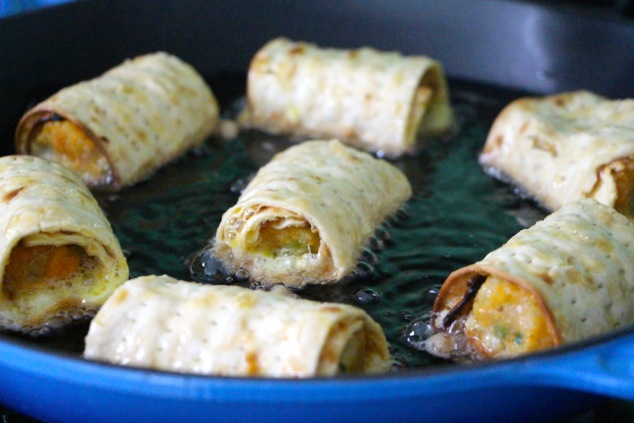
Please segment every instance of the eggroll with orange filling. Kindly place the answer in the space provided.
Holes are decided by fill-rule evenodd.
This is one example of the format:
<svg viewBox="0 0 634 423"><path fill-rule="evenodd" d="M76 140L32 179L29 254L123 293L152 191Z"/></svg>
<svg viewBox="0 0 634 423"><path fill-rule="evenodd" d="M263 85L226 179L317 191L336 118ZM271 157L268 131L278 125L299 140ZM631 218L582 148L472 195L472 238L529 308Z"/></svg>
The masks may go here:
<svg viewBox="0 0 634 423"><path fill-rule="evenodd" d="M219 120L217 100L202 76L191 66L175 56L162 52L135 57L96 78L67 87L35 106L22 117L15 134L16 151L21 154L30 154L58 162L77 173L92 190L116 191L148 178L160 167L194 147L202 144L217 128Z"/></svg>
<svg viewBox="0 0 634 423"><path fill-rule="evenodd" d="M119 243L99 205L82 180L67 168L50 161L32 156L5 156L0 159L0 230L3 235L0 240L0 328L34 334L41 334L76 320L92 316L114 289L128 278L128 266Z"/></svg>
<svg viewBox="0 0 634 423"><path fill-rule="evenodd" d="M279 283L300 288L308 284L334 283L351 274L357 263L359 256L380 224L392 214L400 209L413 192L405 175L392 164L334 140L312 140L293 146L277 155L259 171L243 192L235 205L224 213L214 239L211 253L219 259L231 275L242 269L247 271L251 280L267 285Z"/></svg>
<svg viewBox="0 0 634 423"><path fill-rule="evenodd" d="M614 330L634 322L634 225L625 217L612 208L592 199L586 199L568 204L531 227L521 231L498 249L488 254L483 260L455 271L445 281L433 306L432 326L436 334L426 341L427 350L435 355L462 360L478 361L513 357L542 350L585 339Z"/></svg>

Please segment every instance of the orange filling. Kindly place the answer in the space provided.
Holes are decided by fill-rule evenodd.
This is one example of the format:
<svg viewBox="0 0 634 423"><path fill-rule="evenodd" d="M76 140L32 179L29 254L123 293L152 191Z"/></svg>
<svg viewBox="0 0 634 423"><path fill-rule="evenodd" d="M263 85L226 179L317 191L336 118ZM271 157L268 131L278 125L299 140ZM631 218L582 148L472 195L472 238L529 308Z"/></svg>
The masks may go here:
<svg viewBox="0 0 634 423"><path fill-rule="evenodd" d="M39 127L31 143L31 153L36 155L59 163L72 170L79 175L90 185L106 184L110 173L110 168L106 158L92 140L75 124L67 120L44 121Z"/></svg>
<svg viewBox="0 0 634 423"><path fill-rule="evenodd" d="M67 280L89 262L89 257L82 248L76 245L48 246L35 246L29 247L18 244L12 251L6 267L2 284L3 293L10 299L15 299L31 292L44 289L58 282Z"/></svg>
<svg viewBox="0 0 634 423"><path fill-rule="evenodd" d="M495 358L507 358L556 346L556 340L550 331L547 318L534 295L524 288L517 285L495 277L489 276L478 291L474 300L472 308L465 322L465 333L471 344L486 357Z"/></svg>
<svg viewBox="0 0 634 423"><path fill-rule="evenodd" d="M257 251L263 255L276 257L281 256L300 256L306 254L317 254L321 240L318 232L313 231L308 223L302 226L297 226L277 227L274 220L262 224L259 233L260 238L257 244Z"/></svg>

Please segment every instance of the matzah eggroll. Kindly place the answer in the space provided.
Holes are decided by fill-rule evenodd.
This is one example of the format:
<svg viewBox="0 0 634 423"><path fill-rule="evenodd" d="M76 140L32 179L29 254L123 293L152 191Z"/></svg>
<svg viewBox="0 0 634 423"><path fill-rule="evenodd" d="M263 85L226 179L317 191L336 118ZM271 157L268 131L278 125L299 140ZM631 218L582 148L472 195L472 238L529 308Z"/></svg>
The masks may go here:
<svg viewBox="0 0 634 423"><path fill-rule="evenodd" d="M241 119L245 125L276 134L291 134L311 138L337 138L354 146L389 156L397 156L416 150L418 134L435 134L447 132L454 126L446 80L440 63L425 56L405 56L396 52L382 52L368 47L352 50L324 48L309 43L293 41L285 38L276 38L265 45L254 55L248 73L246 112Z"/></svg>
<svg viewBox="0 0 634 423"><path fill-rule="evenodd" d="M242 269L247 270L251 279L269 285L280 283L293 287L301 287L307 284L335 282L350 274L357 264L358 257L380 224L390 215L398 210L411 195L411 187L405 175L397 168L385 160L378 159L365 152L344 145L338 141L314 140L295 145L277 155L259 171L243 192L235 205L224 213L213 243L212 252L223 264L230 274Z"/></svg>
<svg viewBox="0 0 634 423"><path fill-rule="evenodd" d="M202 144L218 125L218 104L210 88L194 68L173 55L160 52L145 55L129 60L98 77L63 89L34 107L23 116L16 131L16 149L18 153L36 155L62 164L79 174L92 190L116 191L147 178L160 167L195 146Z"/></svg>
<svg viewBox="0 0 634 423"><path fill-rule="evenodd" d="M568 204L528 229L522 230L501 247L490 253L481 261L453 272L444 283L434 304L432 326L438 333L427 341L427 350L437 355L474 360L507 358L585 339L634 323L634 226L629 220L610 207L589 198Z"/></svg>
<svg viewBox="0 0 634 423"><path fill-rule="evenodd" d="M93 314L116 288L128 278L128 266L117 239L98 203L80 178L61 165L32 156L5 156L0 159L0 289L0 328L35 333L66 324L70 320Z"/></svg>
<svg viewBox="0 0 634 423"><path fill-rule="evenodd" d="M144 276L129 281L116 290L93 319L85 343L84 358L124 365L195 374L234 376L256 376L300 378L318 376L331 376L342 373L375 373L388 371L390 364L387 343L380 326L361 309L348 305L310 301L265 291L225 285L205 285L177 280L167 276Z"/></svg>
<svg viewBox="0 0 634 423"><path fill-rule="evenodd" d="M593 198L616 209L630 218L634 217L634 100L611 100L586 91L576 91L543 97L523 98L510 103L496 118L479 159L481 164L496 176L509 179L550 210L554 211L569 202L585 198Z"/></svg>

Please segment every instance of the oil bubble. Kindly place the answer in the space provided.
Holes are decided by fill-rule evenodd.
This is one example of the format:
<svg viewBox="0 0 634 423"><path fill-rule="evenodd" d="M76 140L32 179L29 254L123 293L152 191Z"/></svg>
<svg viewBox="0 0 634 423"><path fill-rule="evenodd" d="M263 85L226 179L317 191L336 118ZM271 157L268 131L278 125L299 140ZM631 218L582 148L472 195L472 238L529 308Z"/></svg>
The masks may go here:
<svg viewBox="0 0 634 423"><path fill-rule="evenodd" d="M378 237L375 236L370 239L370 248L374 251L379 251L384 249L385 248L385 244L383 240Z"/></svg>
<svg viewBox="0 0 634 423"><path fill-rule="evenodd" d="M408 209L407 206L403 206L392 214L392 215L388 217L387 222L391 225L398 227L398 224L408 219L410 214Z"/></svg>
<svg viewBox="0 0 634 423"><path fill-rule="evenodd" d="M229 191L234 194L241 194L242 192L247 186L253 178L255 176L255 172L245 177L239 178L231 182L231 183L229 187Z"/></svg>
<svg viewBox="0 0 634 423"><path fill-rule="evenodd" d="M379 294L373 290L368 288L364 288L356 292L354 298L357 303L361 305L365 305L374 304L378 303L380 298Z"/></svg>
<svg viewBox="0 0 634 423"><path fill-rule="evenodd" d="M410 321L414 318L412 314L408 312L404 311L403 310L400 314L402 319L405 321Z"/></svg>
<svg viewBox="0 0 634 423"><path fill-rule="evenodd" d="M208 248L205 248L195 255L190 261L188 268L189 274L192 279L198 282L214 284L223 284L232 283L234 279L229 280L230 278L221 262L214 256Z"/></svg>
<svg viewBox="0 0 634 423"><path fill-rule="evenodd" d="M430 315L425 314L411 321L406 327L402 336L402 341L408 345L416 349L421 349L424 347L424 343L433 333L430 321Z"/></svg>
<svg viewBox="0 0 634 423"><path fill-rule="evenodd" d="M426 303L430 304L430 305L434 303L437 297L440 290L440 285L436 285L429 287L423 294L423 299L424 299Z"/></svg>
<svg viewBox="0 0 634 423"><path fill-rule="evenodd" d="M363 278L370 277L374 271L374 266L371 264L364 261L359 261L356 266L352 276L355 278Z"/></svg>
<svg viewBox="0 0 634 423"><path fill-rule="evenodd" d="M359 260L367 263L373 266L377 265L381 262L380 261L379 257L371 250L366 248L362 252Z"/></svg>
<svg viewBox="0 0 634 423"><path fill-rule="evenodd" d="M236 280L240 282L246 281L249 280L250 276L249 271L243 268L240 268L234 275Z"/></svg>
<svg viewBox="0 0 634 423"><path fill-rule="evenodd" d="M378 228L377 229L375 233L375 236L382 241L387 244L392 243L393 239L391 232L387 229L387 225L385 225Z"/></svg>

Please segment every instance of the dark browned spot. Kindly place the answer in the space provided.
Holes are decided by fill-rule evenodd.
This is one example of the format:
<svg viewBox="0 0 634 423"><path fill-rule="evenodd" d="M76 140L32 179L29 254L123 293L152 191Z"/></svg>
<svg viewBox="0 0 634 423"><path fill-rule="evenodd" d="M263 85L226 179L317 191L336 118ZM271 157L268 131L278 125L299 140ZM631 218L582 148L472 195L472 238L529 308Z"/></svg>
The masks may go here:
<svg viewBox="0 0 634 423"><path fill-rule="evenodd" d="M504 142L504 138L501 134L497 134L494 138L493 140L493 144L495 148L501 148Z"/></svg>
<svg viewBox="0 0 634 423"><path fill-rule="evenodd" d="M553 279L547 272L539 275L539 276L546 284L551 285L552 285L553 281Z"/></svg>
<svg viewBox="0 0 634 423"><path fill-rule="evenodd" d="M246 354L245 359L245 360L247 364L247 375L251 376L258 375L259 373L258 356L257 352L253 351L251 351Z"/></svg>
<svg viewBox="0 0 634 423"><path fill-rule="evenodd" d="M305 51L305 47L302 45L298 44L294 46L289 50L289 54L293 55L296 54L300 54L304 52Z"/></svg>
<svg viewBox="0 0 634 423"><path fill-rule="evenodd" d="M343 130L343 134L344 138L349 139L353 139L357 138L358 135L356 129L354 128L348 127ZM358 161L358 160L359 159L355 160Z"/></svg>
<svg viewBox="0 0 634 423"><path fill-rule="evenodd" d="M466 313L471 307L471 303L477 292L486 280L488 276L479 274L474 274L466 281L466 290L463 296L458 302L445 316L442 323L443 328L448 328L462 313Z"/></svg>
<svg viewBox="0 0 634 423"><path fill-rule="evenodd" d="M8 203L9 202L19 194L25 187L23 187L25 186L18 188L11 191L5 194L3 198L4 202Z"/></svg>
<svg viewBox="0 0 634 423"><path fill-rule="evenodd" d="M533 148L544 151L548 153L554 157L558 157L558 152L556 146L550 140L539 137L535 135L528 138L533 142Z"/></svg>

